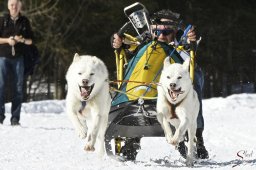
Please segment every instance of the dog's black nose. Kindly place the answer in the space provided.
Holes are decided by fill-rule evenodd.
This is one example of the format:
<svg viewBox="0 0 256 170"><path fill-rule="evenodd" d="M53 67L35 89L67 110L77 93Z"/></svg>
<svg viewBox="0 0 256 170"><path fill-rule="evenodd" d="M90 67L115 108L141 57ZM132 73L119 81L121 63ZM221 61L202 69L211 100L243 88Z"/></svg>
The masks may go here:
<svg viewBox="0 0 256 170"><path fill-rule="evenodd" d="M170 83L170 87L173 88L177 87L176 86L176 84L174 83Z"/></svg>
<svg viewBox="0 0 256 170"><path fill-rule="evenodd" d="M83 85L88 85L89 81L88 79L83 79L82 81Z"/></svg>

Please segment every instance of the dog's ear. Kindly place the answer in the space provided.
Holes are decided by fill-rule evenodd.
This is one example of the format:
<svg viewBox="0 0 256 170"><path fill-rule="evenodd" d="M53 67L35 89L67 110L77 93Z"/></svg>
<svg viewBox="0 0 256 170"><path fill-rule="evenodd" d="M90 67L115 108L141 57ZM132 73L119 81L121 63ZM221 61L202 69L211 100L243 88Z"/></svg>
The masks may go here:
<svg viewBox="0 0 256 170"><path fill-rule="evenodd" d="M190 61L189 57L188 59L185 60L183 64L183 68L187 71L189 71Z"/></svg>
<svg viewBox="0 0 256 170"><path fill-rule="evenodd" d="M79 61L81 57L80 57L78 53L75 53L73 60L73 62Z"/></svg>
<svg viewBox="0 0 256 170"><path fill-rule="evenodd" d="M98 60L96 56L91 56L93 60L93 64L97 64L99 60Z"/></svg>
<svg viewBox="0 0 256 170"><path fill-rule="evenodd" d="M166 68L171 64L170 61L170 57L166 57L163 63L164 64L163 68L165 69Z"/></svg>
<svg viewBox="0 0 256 170"><path fill-rule="evenodd" d="M107 78L108 80L108 71L106 66L103 61L96 56L92 56L93 62L93 63L95 66L98 71L99 69L99 71L102 75L106 75L107 77L102 78L105 79Z"/></svg>

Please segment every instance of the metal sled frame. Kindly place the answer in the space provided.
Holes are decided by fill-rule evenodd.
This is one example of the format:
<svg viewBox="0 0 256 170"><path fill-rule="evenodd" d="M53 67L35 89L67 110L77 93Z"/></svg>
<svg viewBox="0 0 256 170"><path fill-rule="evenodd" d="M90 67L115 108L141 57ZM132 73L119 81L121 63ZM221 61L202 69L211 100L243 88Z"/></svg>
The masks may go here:
<svg viewBox="0 0 256 170"><path fill-rule="evenodd" d="M141 37L141 34L145 31L144 27L146 27L146 30L150 32L150 25L148 17L148 12L144 5L138 2L137 2L133 4L124 8L124 13L129 20L130 22L133 26L139 37Z"/></svg>
<svg viewBox="0 0 256 170"><path fill-rule="evenodd" d="M105 138L105 148L108 156L120 160L125 160L118 155L121 147L121 141L115 141L115 147L112 147L111 140L119 138L152 137L165 137L164 132L156 117L156 99L152 99L146 100L139 98L138 100L130 101L117 105L112 107L109 114L109 125L106 131ZM146 10L144 6L140 4L136 3L125 8L125 15L131 20L128 22L119 30L118 34L128 41L132 44L140 44L140 37L141 35L138 30L136 25L130 17L134 12L129 13L133 7L142 7L140 11L144 12L144 17ZM117 79L121 81L123 80L124 76L124 67L127 63L126 55L124 49L115 50L117 73ZM194 68L195 48L196 44L193 44L193 47L190 52L191 57L190 66L190 75L193 82L194 79ZM125 32L129 24L132 24L139 36L139 38L134 37L126 33ZM183 32L185 36L191 27L189 27ZM122 87L122 82L117 83L118 88ZM149 30L150 28L148 22L145 22Z"/></svg>
<svg viewBox="0 0 256 170"><path fill-rule="evenodd" d="M135 100L135 101L123 103L119 105L112 107L110 112L109 119L109 126L106 132L105 139L105 145L108 156L113 156L117 151L113 150L111 144L111 140L116 138L123 137L132 137L130 138L139 137L153 137L155 136L160 137L164 137L164 133L160 125L157 120L155 107L156 105L156 100L145 100L144 103L139 103L142 101Z"/></svg>

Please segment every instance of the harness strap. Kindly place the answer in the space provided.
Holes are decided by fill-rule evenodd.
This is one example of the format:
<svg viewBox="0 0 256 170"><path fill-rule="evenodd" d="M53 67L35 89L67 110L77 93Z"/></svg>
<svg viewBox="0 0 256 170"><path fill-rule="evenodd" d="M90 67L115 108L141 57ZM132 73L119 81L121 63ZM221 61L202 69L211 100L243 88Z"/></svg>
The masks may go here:
<svg viewBox="0 0 256 170"><path fill-rule="evenodd" d="M139 96L131 94L128 93L117 89L113 87L112 86L110 90L113 91L119 92L120 93L128 95L126 96L131 96L135 98L149 99L157 99L157 97L153 97Z"/></svg>
<svg viewBox="0 0 256 170"><path fill-rule="evenodd" d="M124 80L116 80L114 81L109 81L109 83L116 83L117 84L121 82L124 83L133 82L131 83L136 83L144 85L162 85L160 83L152 82L144 82L138 81Z"/></svg>

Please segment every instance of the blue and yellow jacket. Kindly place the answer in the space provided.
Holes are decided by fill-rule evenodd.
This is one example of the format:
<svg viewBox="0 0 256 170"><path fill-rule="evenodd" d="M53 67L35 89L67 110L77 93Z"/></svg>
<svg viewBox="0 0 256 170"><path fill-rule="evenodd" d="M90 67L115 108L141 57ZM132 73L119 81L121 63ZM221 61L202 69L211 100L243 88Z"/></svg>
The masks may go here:
<svg viewBox="0 0 256 170"><path fill-rule="evenodd" d="M138 51L131 59L128 63L127 69L125 71L122 86L121 84L120 90L124 93L119 93L113 100L112 105L116 105L123 102L135 100L141 97L157 97L157 87L156 83L159 81L164 59L168 56L171 56L171 63L183 63L183 58L179 54L179 50L165 43L157 41L151 41L145 45L141 48Z"/></svg>

